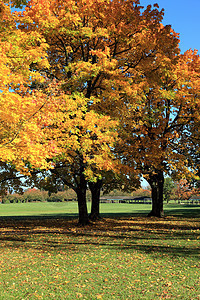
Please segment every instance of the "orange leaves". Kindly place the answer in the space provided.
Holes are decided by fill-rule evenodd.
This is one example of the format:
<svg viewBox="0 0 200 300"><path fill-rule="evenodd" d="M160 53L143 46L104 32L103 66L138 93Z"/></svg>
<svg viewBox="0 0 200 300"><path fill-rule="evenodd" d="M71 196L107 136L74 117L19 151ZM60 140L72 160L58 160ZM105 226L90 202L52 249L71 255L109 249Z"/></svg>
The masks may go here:
<svg viewBox="0 0 200 300"><path fill-rule="evenodd" d="M178 41L177 36L171 29L171 27L158 26L148 32L153 35L149 40L146 50L145 57L137 68L139 73L129 73L132 78L133 83L129 83L125 89L126 93L122 98L124 102L120 120L123 128L119 134L122 138L122 142L119 149L123 152L126 158L125 162L129 165L130 159L141 172L151 172L154 168L177 173L184 173L187 177L190 172L192 177L194 175L192 170L194 166L188 150L191 145L191 132L188 131L188 124L192 124L194 120L197 122L197 107L200 95L198 88L200 84L199 75L199 58L196 52L188 51L183 55L179 55L179 50L177 46ZM133 99L140 99L135 106L131 107Z"/></svg>
<svg viewBox="0 0 200 300"><path fill-rule="evenodd" d="M80 21L80 17L76 13L76 8L75 1L60 2L54 1L44 0L40 1L36 0L31 0L25 10L21 15L23 15L23 22L27 22L29 24L35 25L39 26L39 30L43 28L44 33L54 32L54 30L57 30L57 33L67 32L67 28L70 26L74 26L78 25ZM65 30L66 27L66 32Z"/></svg>
<svg viewBox="0 0 200 300"><path fill-rule="evenodd" d="M189 200L193 195L198 194L199 191L194 188L186 179L182 179L177 182L176 183L176 188L175 193L178 198L178 200Z"/></svg>

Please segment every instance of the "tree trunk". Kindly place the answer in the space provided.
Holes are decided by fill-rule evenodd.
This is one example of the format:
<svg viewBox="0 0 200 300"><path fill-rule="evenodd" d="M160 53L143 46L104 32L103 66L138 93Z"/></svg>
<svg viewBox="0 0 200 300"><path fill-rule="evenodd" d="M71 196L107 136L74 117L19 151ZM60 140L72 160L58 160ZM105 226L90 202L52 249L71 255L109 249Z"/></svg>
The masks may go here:
<svg viewBox="0 0 200 300"><path fill-rule="evenodd" d="M91 192L92 198L92 203L91 210L90 219L94 221L99 219L100 217L100 193L102 185L102 180L98 179L97 182L89 182L89 187Z"/></svg>
<svg viewBox="0 0 200 300"><path fill-rule="evenodd" d="M149 214L148 216L164 217L163 204L163 196L164 178L163 171L157 171L153 174L150 174L148 181L151 187L152 199L152 210Z"/></svg>
<svg viewBox="0 0 200 300"><path fill-rule="evenodd" d="M83 173L82 175L81 173L80 177L80 181L76 189L76 192L78 200L79 218L79 224L83 226L89 224L89 218L87 209L86 196L87 184Z"/></svg>

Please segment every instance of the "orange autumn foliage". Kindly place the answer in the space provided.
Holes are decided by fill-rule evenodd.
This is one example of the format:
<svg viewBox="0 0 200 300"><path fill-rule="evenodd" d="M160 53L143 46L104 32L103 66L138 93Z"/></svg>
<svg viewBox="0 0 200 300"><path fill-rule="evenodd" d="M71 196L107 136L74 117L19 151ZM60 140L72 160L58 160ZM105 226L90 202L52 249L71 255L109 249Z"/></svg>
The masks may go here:
<svg viewBox="0 0 200 300"><path fill-rule="evenodd" d="M179 201L180 200L189 200L192 196L197 195L199 194L199 190L197 189L193 186L185 179L180 179L180 180L176 182L176 185L175 194Z"/></svg>

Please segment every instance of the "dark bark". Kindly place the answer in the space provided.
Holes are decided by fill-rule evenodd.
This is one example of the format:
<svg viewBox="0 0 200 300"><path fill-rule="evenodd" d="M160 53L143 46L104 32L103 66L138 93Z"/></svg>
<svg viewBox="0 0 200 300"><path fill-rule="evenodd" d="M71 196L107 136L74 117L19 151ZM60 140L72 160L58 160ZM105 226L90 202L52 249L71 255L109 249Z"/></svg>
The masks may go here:
<svg viewBox="0 0 200 300"><path fill-rule="evenodd" d="M78 201L79 217L79 224L83 226L88 224L90 223L89 220L88 212L87 211L86 196L85 192L83 190L79 190L77 193Z"/></svg>
<svg viewBox="0 0 200 300"><path fill-rule="evenodd" d="M83 226L89 224L89 218L87 208L86 198L87 182L86 182L84 174L83 173L80 175L79 182L77 185L76 191L78 203L79 215L79 224Z"/></svg>
<svg viewBox="0 0 200 300"><path fill-rule="evenodd" d="M56 175L56 177L61 179L63 183L74 190L77 196L78 203L79 221L79 225L83 226L88 224L90 223L88 213L86 199L87 182L84 175L85 167L82 155L78 155L80 156L77 158L78 164L78 168L76 169L71 168L71 171L73 171L73 180L72 178L68 178L68 174L65 176L66 169L64 172L61 167L63 166L52 169L51 172Z"/></svg>
<svg viewBox="0 0 200 300"><path fill-rule="evenodd" d="M152 210L149 214L148 216L164 217L163 204L163 196L164 178L163 171L157 171L153 174L150 174L148 181L149 185L150 183L152 194Z"/></svg>
<svg viewBox="0 0 200 300"><path fill-rule="evenodd" d="M99 219L100 217L100 193L102 185L102 180L99 179L95 182L89 182L89 186L91 193L92 197L92 201L91 210L90 219L94 221Z"/></svg>
<svg viewBox="0 0 200 300"><path fill-rule="evenodd" d="M76 192L77 194L78 203L79 215L79 224L83 226L89 224L89 218L87 209L86 196L86 189L85 189L82 187L78 187Z"/></svg>

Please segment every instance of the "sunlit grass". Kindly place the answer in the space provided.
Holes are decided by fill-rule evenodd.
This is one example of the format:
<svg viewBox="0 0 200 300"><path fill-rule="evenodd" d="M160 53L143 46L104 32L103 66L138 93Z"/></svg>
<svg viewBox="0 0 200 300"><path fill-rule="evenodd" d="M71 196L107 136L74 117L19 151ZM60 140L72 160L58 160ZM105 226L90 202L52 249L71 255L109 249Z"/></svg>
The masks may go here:
<svg viewBox="0 0 200 300"><path fill-rule="evenodd" d="M4 204L0 204L0 216L49 216L54 215L52 216L60 215L68 217L72 216L77 217L78 215L78 206L77 202L33 202L31 203L26 203ZM120 215L118 216L127 215L136 215L147 214L151 209L151 204L143 204L109 203L101 203L100 207L101 213L105 216ZM186 215L200 214L200 205L189 205L165 204L164 208L166 215L173 214L181 214ZM89 201L88 206L88 211L90 211L91 204Z"/></svg>

